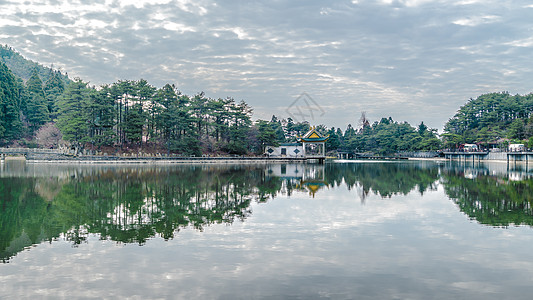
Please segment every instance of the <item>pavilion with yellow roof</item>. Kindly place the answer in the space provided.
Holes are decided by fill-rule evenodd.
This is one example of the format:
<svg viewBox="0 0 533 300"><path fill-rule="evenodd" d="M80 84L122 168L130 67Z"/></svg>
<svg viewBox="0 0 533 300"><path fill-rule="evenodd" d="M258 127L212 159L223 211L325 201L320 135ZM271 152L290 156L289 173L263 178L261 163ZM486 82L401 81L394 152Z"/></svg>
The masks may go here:
<svg viewBox="0 0 533 300"><path fill-rule="evenodd" d="M283 143L278 146L269 145L265 147L265 155L269 157L281 157L299 159L304 159L319 160L320 163L323 163L325 159L325 144L329 137L321 135L316 129L316 127L311 127L309 131L301 137L297 137L297 143Z"/></svg>
<svg viewBox="0 0 533 300"><path fill-rule="evenodd" d="M329 137L330 136L322 136L316 129L316 127L312 127L306 134L301 137L298 137L298 141L302 143L303 157L310 159L317 159L321 161L325 160L325 144Z"/></svg>

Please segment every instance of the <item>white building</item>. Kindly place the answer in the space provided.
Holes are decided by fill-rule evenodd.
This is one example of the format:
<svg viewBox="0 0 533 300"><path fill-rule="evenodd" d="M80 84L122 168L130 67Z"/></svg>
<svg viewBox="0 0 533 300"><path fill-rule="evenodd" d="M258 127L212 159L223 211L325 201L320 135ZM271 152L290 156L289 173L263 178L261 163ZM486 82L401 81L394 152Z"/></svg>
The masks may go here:
<svg viewBox="0 0 533 300"><path fill-rule="evenodd" d="M465 152L475 152L479 151L478 145L474 144L465 144L463 148Z"/></svg>
<svg viewBox="0 0 533 300"><path fill-rule="evenodd" d="M510 144L508 148L509 151L512 152L522 152L526 150L525 145L523 144Z"/></svg>
<svg viewBox="0 0 533 300"><path fill-rule="evenodd" d="M329 137L330 136L323 136L317 131L315 127L313 127L303 136L298 138L299 143L282 143L279 147L271 146L266 146L265 151L265 155L272 157L304 158L317 159L323 163L325 159L325 144Z"/></svg>
<svg viewBox="0 0 533 300"><path fill-rule="evenodd" d="M302 144L298 143L283 143L276 147L274 146L267 146L265 149L265 155L269 156L270 157L284 157L299 158L303 157L303 148Z"/></svg>

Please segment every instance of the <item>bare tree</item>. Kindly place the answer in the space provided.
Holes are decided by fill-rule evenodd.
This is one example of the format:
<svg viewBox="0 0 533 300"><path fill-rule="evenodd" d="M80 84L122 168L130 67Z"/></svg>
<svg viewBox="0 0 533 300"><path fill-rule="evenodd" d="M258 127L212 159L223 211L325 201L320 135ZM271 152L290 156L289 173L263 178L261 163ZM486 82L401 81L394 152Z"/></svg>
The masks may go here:
<svg viewBox="0 0 533 300"><path fill-rule="evenodd" d="M360 129L364 129L366 127L370 126L370 122L369 121L366 117L366 113L367 112L363 111L359 120Z"/></svg>
<svg viewBox="0 0 533 300"><path fill-rule="evenodd" d="M35 139L38 145L43 148L58 148L59 143L62 139L62 135L61 131L57 128L53 122L50 122L45 124L37 131L35 135Z"/></svg>

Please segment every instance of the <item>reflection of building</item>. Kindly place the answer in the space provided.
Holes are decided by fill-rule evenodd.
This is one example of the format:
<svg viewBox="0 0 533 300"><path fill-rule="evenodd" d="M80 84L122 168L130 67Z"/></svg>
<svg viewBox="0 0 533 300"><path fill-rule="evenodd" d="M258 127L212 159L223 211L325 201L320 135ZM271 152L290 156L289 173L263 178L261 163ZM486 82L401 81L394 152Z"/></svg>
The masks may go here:
<svg viewBox="0 0 533 300"><path fill-rule="evenodd" d="M477 169L473 169L469 168L464 171L464 177L468 179L474 179L478 177L478 171Z"/></svg>
<svg viewBox="0 0 533 300"><path fill-rule="evenodd" d="M286 193L288 185L296 189L308 191L310 195L315 196L316 192L327 185L325 181L325 169L323 165L311 164L278 164L269 166L266 170L266 175L268 176L281 178L283 182L281 191Z"/></svg>
<svg viewBox="0 0 533 300"><path fill-rule="evenodd" d="M327 185L325 179L325 169L323 165L306 165L302 179L299 185L304 188L308 191L310 195L315 196L316 192Z"/></svg>
<svg viewBox="0 0 533 300"><path fill-rule="evenodd" d="M274 176L282 178L298 178L298 179L302 178L305 167L304 165L300 164L277 164L273 165L270 165L266 170L267 176Z"/></svg>

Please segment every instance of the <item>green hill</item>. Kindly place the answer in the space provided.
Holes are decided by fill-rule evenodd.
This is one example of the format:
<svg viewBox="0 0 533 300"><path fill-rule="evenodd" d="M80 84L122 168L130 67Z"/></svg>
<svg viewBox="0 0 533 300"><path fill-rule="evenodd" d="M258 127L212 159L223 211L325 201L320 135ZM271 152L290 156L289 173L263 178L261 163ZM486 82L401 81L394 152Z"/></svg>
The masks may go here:
<svg viewBox="0 0 533 300"><path fill-rule="evenodd" d="M11 71L15 75L26 81L30 78L34 69L36 69L39 76L43 82L47 82L53 72L58 72L49 67L46 67L36 62L34 62L25 58L13 48L7 45L0 45L0 59ZM66 85L71 81L66 74L60 72L60 77Z"/></svg>
<svg viewBox="0 0 533 300"><path fill-rule="evenodd" d="M510 142L524 142L530 140L530 146L533 146L533 94L523 95L512 95L507 92L500 92L481 95L475 99L471 99L457 111L457 113L445 124L443 137L447 146L452 148L463 143L479 143L484 144L501 142L503 146Z"/></svg>

